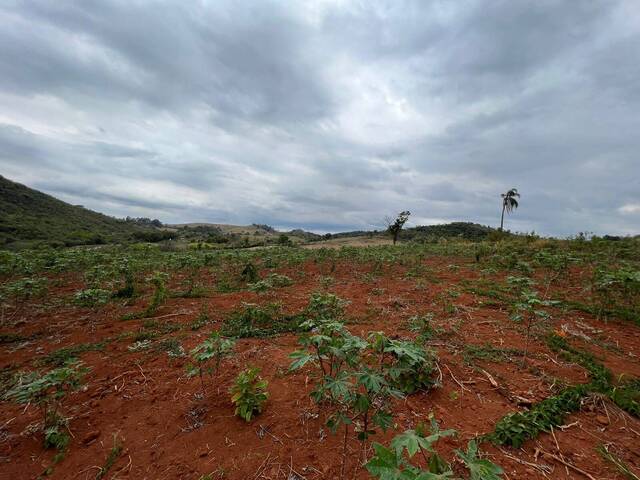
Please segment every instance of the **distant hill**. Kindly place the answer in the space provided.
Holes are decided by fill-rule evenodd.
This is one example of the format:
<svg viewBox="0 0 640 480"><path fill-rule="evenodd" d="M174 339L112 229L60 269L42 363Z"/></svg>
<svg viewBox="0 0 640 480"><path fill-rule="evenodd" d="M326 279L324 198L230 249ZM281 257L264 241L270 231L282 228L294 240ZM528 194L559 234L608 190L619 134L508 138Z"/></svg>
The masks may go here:
<svg viewBox="0 0 640 480"><path fill-rule="evenodd" d="M39 244L46 244L54 246L68 246L88 244L97 244L129 241L137 238L143 240L157 235L153 226L143 226L135 220L125 221L92 211L81 206L75 206L0 176L0 248L31 246Z"/></svg>
<svg viewBox="0 0 640 480"><path fill-rule="evenodd" d="M469 240L482 240L492 232L497 231L494 228L470 222L451 222L453 223L411 227L403 229L400 234L400 240L412 240L419 241L437 238L463 238ZM327 234L321 237L324 240L333 239L363 237L373 238L378 237L389 237L388 233L384 230L381 231L375 230L373 231L356 231Z"/></svg>
<svg viewBox="0 0 640 480"><path fill-rule="evenodd" d="M313 243L368 238L363 244L386 242L388 235L383 231L358 231L321 235L298 229L285 232L278 231L269 225L255 224L244 226L209 223L194 223L163 225L157 220L138 218L117 219L79 206L75 206L0 176L0 248L18 248L42 245L61 246L85 245L137 241L153 242L171 238L183 245L211 248L232 248L279 244L286 245ZM454 222L447 224L406 228L401 232L400 239L406 241L425 241L445 237L453 237L474 240L484 239L495 229L477 224L465 222Z"/></svg>
<svg viewBox="0 0 640 480"><path fill-rule="evenodd" d="M213 223L185 223L183 224L166 224L164 228L177 234L182 238L195 242L218 243L227 243L231 246L252 246L273 244L281 242L285 239L287 243L297 244L320 238L322 236L299 229L288 231L279 231L272 227L264 224L236 225Z"/></svg>
<svg viewBox="0 0 640 480"><path fill-rule="evenodd" d="M448 238L463 238L467 240L482 240L492 232L497 231L494 228L470 222L454 222L446 224L441 224L425 226L418 226L406 229L401 232L400 238L406 240L416 240L441 237Z"/></svg>

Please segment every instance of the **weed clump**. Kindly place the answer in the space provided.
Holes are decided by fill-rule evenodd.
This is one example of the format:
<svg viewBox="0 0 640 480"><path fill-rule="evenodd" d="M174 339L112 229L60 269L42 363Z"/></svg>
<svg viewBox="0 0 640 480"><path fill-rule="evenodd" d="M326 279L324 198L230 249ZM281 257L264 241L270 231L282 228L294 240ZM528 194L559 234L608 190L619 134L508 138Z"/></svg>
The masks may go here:
<svg viewBox="0 0 640 480"><path fill-rule="evenodd" d="M263 306L247 303L243 303L241 309L235 311L224 321L221 332L224 336L240 338L253 337L266 337L274 335L298 330L303 320L299 315L285 315L281 313L281 308L279 304L273 303Z"/></svg>

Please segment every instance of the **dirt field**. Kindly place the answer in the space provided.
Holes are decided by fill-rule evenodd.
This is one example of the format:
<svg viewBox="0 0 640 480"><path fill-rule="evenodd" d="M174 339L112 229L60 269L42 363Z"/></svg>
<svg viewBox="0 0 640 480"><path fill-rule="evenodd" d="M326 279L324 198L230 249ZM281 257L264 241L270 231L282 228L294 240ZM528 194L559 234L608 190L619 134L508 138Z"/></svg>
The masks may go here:
<svg viewBox="0 0 640 480"><path fill-rule="evenodd" d="M62 459L54 463L55 450L42 448L41 413L34 405L5 401L0 404L0 479L37 478L47 472L54 479L133 478L138 479L306 479L339 478L343 457L343 438L328 431L322 410L309 397L314 381L308 368L289 373L290 353L297 349L298 332L237 340L235 354L223 360L219 374L208 381L203 395L198 379L186 376L189 352L245 302L263 305L279 301L284 314L303 312L313 292L331 292L348 301L344 320L351 333L365 337L370 331L383 331L391 338L414 339L417 334L409 328L411 317L433 313L433 335L425 343L437 353L440 386L393 401L393 429L373 435L370 440L386 444L397 434L435 416L441 427L457 429L457 436L441 440L437 447L456 473L463 471L452 450L465 448L469 439L491 432L502 417L553 396L560 386L588 383L588 371L549 348L543 336L554 331L577 347L593 353L616 377L640 377L640 338L637 325L613 318L605 322L582 310L552 306L546 309L551 316L535 323L526 363L521 356L526 342L522 323L513 322L505 300L480 292L492 285L505 285L506 271L485 272L472 258L453 255L423 255L415 263L305 259L297 264L271 268L256 260L260 277L272 271L289 277L293 284L259 293L243 288L222 293L218 287L225 267L199 268L196 279L205 292L198 298L169 297L150 318L123 320L124 315L143 311L153 291L148 285L132 301L113 300L98 308L79 307L68 300L87 285L82 272L45 273L49 287L46 300L31 300L17 313L7 310L1 333L15 335L0 344L0 364L5 382L14 372L43 368L53 351L82 345L73 355L90 368L79 391L70 393L64 404L71 440ZM504 468L504 479L577 478L614 479L626 478L595 451L600 444L615 452L635 474L640 474L640 421L601 395L587 395L578 411L568 414L562 425L525 442L522 449L482 442L485 457ZM236 375L248 365L258 366L268 383L269 398L262 413L248 423L235 416L228 391ZM576 264L547 288L548 298L584 301L588 266ZM361 443L354 437L348 439L344 478L373 478L362 466ZM180 291L188 274L174 271L167 285L170 292ZM141 332L153 332L145 349L134 351L135 340ZM543 270L530 274L542 291L545 281ZM195 325L204 307L210 313L207 325ZM114 442L123 447L109 465ZM368 442L367 459L374 455Z"/></svg>

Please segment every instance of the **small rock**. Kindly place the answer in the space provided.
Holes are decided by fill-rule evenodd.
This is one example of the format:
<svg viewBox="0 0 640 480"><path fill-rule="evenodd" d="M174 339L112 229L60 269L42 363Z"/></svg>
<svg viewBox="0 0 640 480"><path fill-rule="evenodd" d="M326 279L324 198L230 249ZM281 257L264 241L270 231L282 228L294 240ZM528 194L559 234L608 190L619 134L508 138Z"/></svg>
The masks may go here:
<svg viewBox="0 0 640 480"><path fill-rule="evenodd" d="M602 415L597 415L596 418L597 422L601 424L602 425L609 425L609 421L607 417Z"/></svg>
<svg viewBox="0 0 640 480"><path fill-rule="evenodd" d="M99 430L89 432L83 439L82 442L85 445L89 445L99 437L101 433Z"/></svg>

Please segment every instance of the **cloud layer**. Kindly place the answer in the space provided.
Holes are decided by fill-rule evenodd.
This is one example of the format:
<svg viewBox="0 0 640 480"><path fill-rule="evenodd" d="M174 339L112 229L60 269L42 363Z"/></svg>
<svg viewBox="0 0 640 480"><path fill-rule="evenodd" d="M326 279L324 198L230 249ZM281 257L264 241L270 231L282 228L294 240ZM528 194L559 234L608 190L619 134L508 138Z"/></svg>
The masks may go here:
<svg viewBox="0 0 640 480"><path fill-rule="evenodd" d="M500 218L500 192L516 186L522 193L521 206L507 221L508 228L563 236L581 232L640 234L640 8L635 0L603 2L424 1L214 2L109 1L45 2L35 1L4 2L0 13L0 174L60 197L109 214L157 217L166 222L264 223L322 231L379 228L384 217L409 208L417 224L463 220L495 225Z"/></svg>

